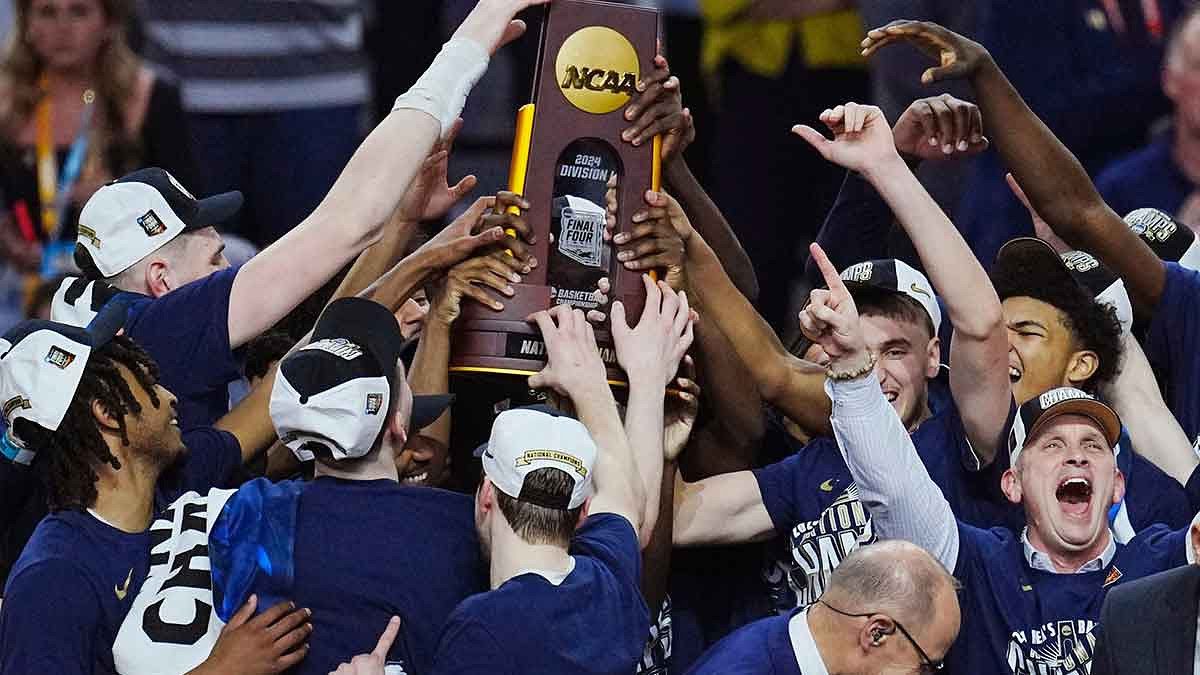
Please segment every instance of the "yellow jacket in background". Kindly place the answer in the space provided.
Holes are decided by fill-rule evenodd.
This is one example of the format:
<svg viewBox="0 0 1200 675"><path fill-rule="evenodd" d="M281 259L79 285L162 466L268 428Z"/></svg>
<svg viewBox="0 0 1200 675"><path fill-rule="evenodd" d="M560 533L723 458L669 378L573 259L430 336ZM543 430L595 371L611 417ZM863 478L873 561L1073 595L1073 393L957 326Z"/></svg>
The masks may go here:
<svg viewBox="0 0 1200 675"><path fill-rule="evenodd" d="M784 72L794 43L798 45L808 68L865 68L859 44L864 35L863 23L855 10L846 10L794 21L763 21L736 19L736 15L750 5L752 0L699 0L706 26L702 52L702 67L709 73L715 72L726 58L736 59L747 70L766 77L778 77Z"/></svg>

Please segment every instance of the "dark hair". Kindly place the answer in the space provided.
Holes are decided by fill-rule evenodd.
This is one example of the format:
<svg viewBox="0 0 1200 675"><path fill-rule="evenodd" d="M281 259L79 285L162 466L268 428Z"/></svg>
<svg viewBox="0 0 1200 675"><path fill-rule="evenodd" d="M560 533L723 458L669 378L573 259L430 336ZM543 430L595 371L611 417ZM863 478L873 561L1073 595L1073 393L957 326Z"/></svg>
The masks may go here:
<svg viewBox="0 0 1200 675"><path fill-rule="evenodd" d="M119 470L122 464L111 454L92 413L92 402L97 401L117 419L123 444L128 445L127 415L140 415L142 408L118 369L118 364L127 368L148 394L152 404L157 407L159 402L154 386L158 378L158 367L148 354L126 337L119 336L90 355L76 392L58 429L53 432L25 419L16 419L13 424L13 433L26 445L37 450L42 459L39 463L47 487L50 510L83 509L93 506L97 498L96 482L98 478L97 469L105 464Z"/></svg>
<svg viewBox="0 0 1200 675"><path fill-rule="evenodd" d="M247 379L264 377L270 369L271 365L281 359L293 346L294 342L289 335L282 331L273 331L263 334L253 339L244 346L245 363L244 374Z"/></svg>
<svg viewBox="0 0 1200 675"><path fill-rule="evenodd" d="M95 263L89 251L82 245L77 243L74 249L73 258L75 263L85 278L91 281L97 281L105 278L101 273Z"/></svg>
<svg viewBox="0 0 1200 675"><path fill-rule="evenodd" d="M935 336L935 328L926 310L916 301L901 293L864 285L856 285L850 289L860 316L883 317L898 321L910 322L924 327L929 338Z"/></svg>
<svg viewBox="0 0 1200 675"><path fill-rule="evenodd" d="M582 507L568 510L547 508L514 498L496 489L498 507L516 534L529 544L546 544L567 547L574 532ZM525 487L548 495L569 497L573 490L574 482L570 475L559 469L548 467L533 471L525 477Z"/></svg>
<svg viewBox="0 0 1200 675"><path fill-rule="evenodd" d="M1054 282L1047 279L1045 275L1019 265L993 268L992 281L1001 301L1014 297L1027 297L1049 304L1063 313L1065 326L1070 333L1076 347L1094 352L1098 360L1097 369L1087 381L1079 385L1082 389L1093 393L1114 379L1119 372L1123 352L1122 329L1115 310L1111 305L1097 301L1078 284Z"/></svg>

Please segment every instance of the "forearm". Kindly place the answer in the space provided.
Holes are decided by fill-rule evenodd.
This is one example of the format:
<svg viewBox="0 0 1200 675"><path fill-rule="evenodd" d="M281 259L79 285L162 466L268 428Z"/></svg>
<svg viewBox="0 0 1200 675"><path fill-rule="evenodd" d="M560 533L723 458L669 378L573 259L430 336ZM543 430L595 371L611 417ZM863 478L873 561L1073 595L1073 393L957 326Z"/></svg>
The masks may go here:
<svg viewBox="0 0 1200 675"><path fill-rule="evenodd" d="M653 616L660 609L667 592L672 551L673 507L676 467L673 462L663 463L659 495L658 515L648 544L643 550L642 594Z"/></svg>
<svg viewBox="0 0 1200 675"><path fill-rule="evenodd" d="M402 259L404 251L416 230L419 223L403 221L396 210L386 225L381 239L360 253L330 300L354 296L366 289Z"/></svg>
<svg viewBox="0 0 1200 675"><path fill-rule="evenodd" d="M1142 313L1154 310L1162 293L1163 277L1153 264L1158 259L1103 201L1083 167L1075 157L1030 109L996 64L989 57L972 81L986 126L987 134L1029 199L1031 204L1056 234L1073 247L1093 254L1126 281L1134 304Z"/></svg>
<svg viewBox="0 0 1200 675"><path fill-rule="evenodd" d="M435 317L431 310L421 335L408 377L410 386L414 394L443 394L449 392L449 380L448 369L451 339L451 325ZM438 441L445 445L449 445L451 426L451 414L448 409L438 420L421 431L422 435Z"/></svg>
<svg viewBox="0 0 1200 675"><path fill-rule="evenodd" d="M396 264L382 276L361 292L358 296L380 303L394 313L419 288L423 285L430 275L438 268L430 252L419 249Z"/></svg>
<svg viewBox="0 0 1200 675"><path fill-rule="evenodd" d="M630 391L625 416L625 435L633 454L636 468L642 487L642 525L639 538L643 549L648 544L654 529L659 509L659 495L663 469L664 413L665 386L662 381L635 375L630 377Z"/></svg>
<svg viewBox="0 0 1200 675"><path fill-rule="evenodd" d="M1147 359L1136 339L1127 333L1124 337L1125 353L1121 370L1107 392L1108 399L1125 422L1135 449L1144 457L1185 486L1200 461L1183 431L1163 400L1153 372Z"/></svg>
<svg viewBox="0 0 1200 675"><path fill-rule="evenodd" d="M752 263L729 223L701 185L682 157L666 165L665 176L672 193L681 205L696 231L710 243L727 275L738 290L752 302L757 298L759 290Z"/></svg>
<svg viewBox="0 0 1200 675"><path fill-rule="evenodd" d="M627 516L638 533L640 543L642 539L642 518L644 514L644 489L638 470L638 465L616 409L616 404L606 384L589 392L570 396L578 418L588 431L598 448L598 456L593 478L594 492L593 503L599 500L612 505L614 510Z"/></svg>
<svg viewBox="0 0 1200 675"><path fill-rule="evenodd" d="M932 480L917 453L908 432L882 393L874 376L850 381L830 381L827 386L833 403L832 427L835 437L880 537L909 540L925 549L952 572L957 558L959 542L956 519L940 489Z"/></svg>

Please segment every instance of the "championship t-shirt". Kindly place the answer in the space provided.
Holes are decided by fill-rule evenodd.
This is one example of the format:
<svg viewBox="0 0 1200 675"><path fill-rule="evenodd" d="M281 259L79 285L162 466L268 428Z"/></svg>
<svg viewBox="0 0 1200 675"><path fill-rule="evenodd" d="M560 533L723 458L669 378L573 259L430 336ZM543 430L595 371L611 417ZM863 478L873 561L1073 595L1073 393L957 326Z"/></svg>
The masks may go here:
<svg viewBox="0 0 1200 675"><path fill-rule="evenodd" d="M229 300L233 282L240 268L230 268L209 275L159 297L138 296L131 302L125 326L127 334L156 361L160 372L160 383L177 397L180 427L186 429L199 426L210 426L229 410L227 384L240 376L240 366L231 349L228 328Z"/></svg>
<svg viewBox="0 0 1200 675"><path fill-rule="evenodd" d="M1161 298L1143 342L1143 347L1150 362L1165 381L1166 399L1168 405L1186 435L1195 444L1200 443L1200 353L1196 352L1200 340L1200 274L1171 262L1164 263L1166 278Z"/></svg>
<svg viewBox="0 0 1200 675"><path fill-rule="evenodd" d="M1101 606L1107 591L1119 584L1186 564L1187 528L1175 531L1161 525L1145 529L1126 545L1118 544L1114 557L1104 569L1078 574L1056 574L1032 569L1027 563L1019 535L1002 527L985 530L959 523L959 557L953 571L963 587L959 594L962 622L958 637L947 658L948 672L1023 675L1086 675L1090 672Z"/></svg>
<svg viewBox="0 0 1200 675"><path fill-rule="evenodd" d="M327 674L356 655L370 652L392 615L402 619L401 630L389 654L388 662L403 667L405 673L429 673L444 623L461 601L487 589L487 569L481 558L471 497L434 488L405 486L391 480L355 481L321 476L305 487L300 496L295 528L293 595L296 606L312 609L313 632L309 640L309 654L292 672ZM504 618L505 623L522 624L530 614L525 606ZM640 626L638 653L646 640L649 619ZM632 659L624 675L634 672Z"/></svg>
<svg viewBox="0 0 1200 675"><path fill-rule="evenodd" d="M775 612L786 613L796 607L806 608L821 596L832 572L850 552L877 539L866 510L836 441L825 436L814 440L783 461L754 471L764 504L785 549L766 562L764 576ZM929 384L930 417L912 433L912 440L925 466L959 518L988 526L1003 522L1009 508L990 499L991 493L981 485L980 476L967 471L963 463L974 457L948 387L940 379Z"/></svg>
<svg viewBox="0 0 1200 675"><path fill-rule="evenodd" d="M571 673L605 675L628 675L634 672L644 650L650 617L640 591L641 558L636 531L625 517L605 513L590 515L573 537L570 550L575 566L558 585L533 571L518 575L494 590L466 599L452 614L439 642L433 672L440 674L486 673L490 675L526 675Z"/></svg>

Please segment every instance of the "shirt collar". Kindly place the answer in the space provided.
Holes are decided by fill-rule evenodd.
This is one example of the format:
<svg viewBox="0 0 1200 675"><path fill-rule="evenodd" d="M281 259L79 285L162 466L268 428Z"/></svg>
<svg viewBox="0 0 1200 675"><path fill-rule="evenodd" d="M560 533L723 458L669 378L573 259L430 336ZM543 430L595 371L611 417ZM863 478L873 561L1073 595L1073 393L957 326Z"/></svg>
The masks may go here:
<svg viewBox="0 0 1200 675"><path fill-rule="evenodd" d="M1022 530L1021 541L1023 545L1025 558L1028 565L1032 569L1049 573L1060 574L1056 569L1050 557L1034 548L1027 537L1028 529L1027 527ZM1110 535L1108 544L1100 556L1085 563L1073 573L1080 574L1102 570L1109 565L1116 553L1116 541L1110 529Z"/></svg>
<svg viewBox="0 0 1200 675"><path fill-rule="evenodd" d="M796 612L789 621L788 631L791 644L800 672L804 675L830 675L821 657L807 621L807 610Z"/></svg>

